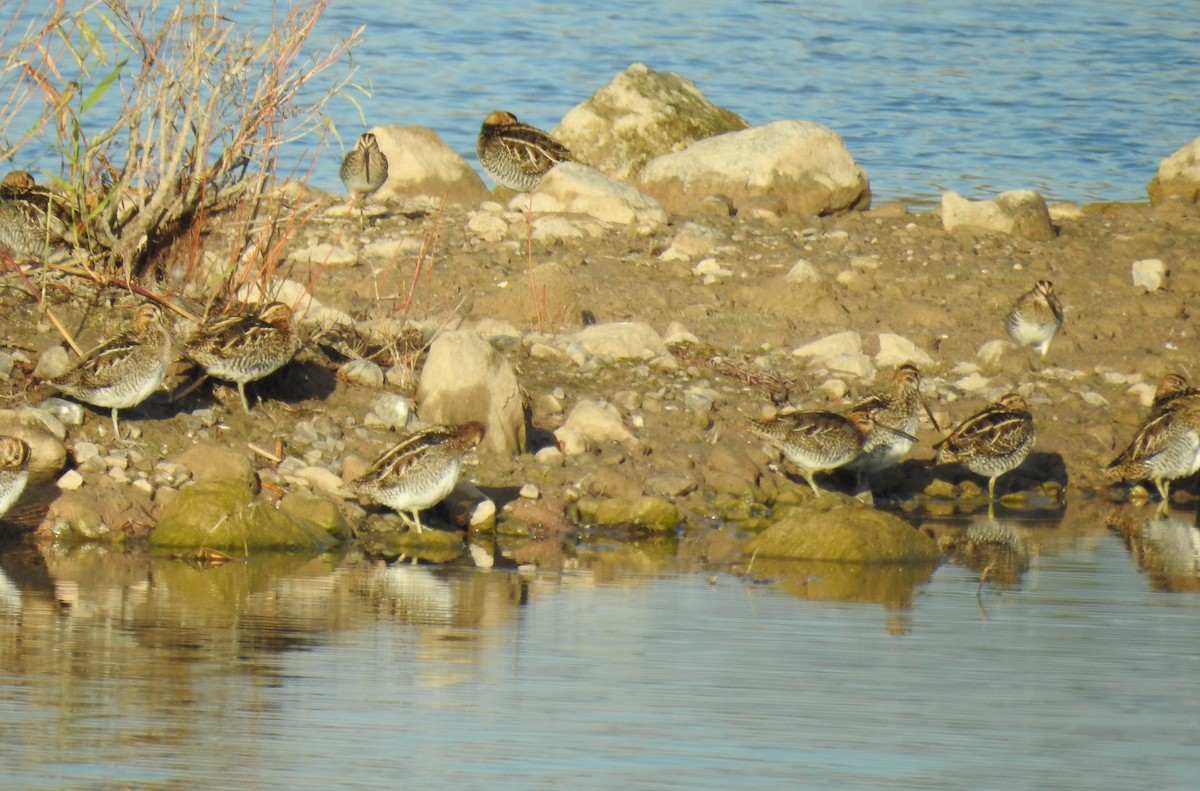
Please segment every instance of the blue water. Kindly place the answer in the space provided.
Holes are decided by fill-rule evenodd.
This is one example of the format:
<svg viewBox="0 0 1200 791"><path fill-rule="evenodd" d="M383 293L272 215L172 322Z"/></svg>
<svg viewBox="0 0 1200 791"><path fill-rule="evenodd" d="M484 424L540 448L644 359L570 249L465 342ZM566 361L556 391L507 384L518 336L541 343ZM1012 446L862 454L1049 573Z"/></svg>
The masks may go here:
<svg viewBox="0 0 1200 791"><path fill-rule="evenodd" d="M869 175L878 201L900 198L929 202L949 188L976 198L1010 188L1035 188L1051 200L1145 200L1145 187L1161 160L1200 133L1196 120L1200 106L1200 17L1193 0L1016 2L861 0L833 3L638 2L611 0L603 5L536 2L395 4L384 0L333 0L314 33L314 47L327 47L362 24L367 27L354 55L357 82L370 86L372 97L338 98L329 107L342 141L353 141L365 127L388 123L429 125L474 165L473 142L483 116L492 109L505 108L546 129L634 61L689 77L713 101L757 124L788 118L815 119L838 131ZM316 186L340 191L336 168L342 151L335 139L311 175ZM270 23L270 0L250 0L229 13L248 29ZM311 136L284 147L280 165L286 173L319 143Z"/></svg>
<svg viewBox="0 0 1200 791"><path fill-rule="evenodd" d="M897 597L843 590L858 602L796 596L796 580L778 574L751 583L730 572L627 552L587 557L563 574L371 565L333 559L276 558L198 570L176 560L91 550L47 553L44 566L29 551L0 549L0 771L12 788L259 788L726 789L730 788L1095 789L1194 789L1200 766L1194 743L1200 726L1200 534L1190 513L1148 520L1148 509L1126 509L1136 522L1132 549L1092 511L1069 511L1059 524L1011 522L1031 558L1021 577L993 585L969 567L947 562ZM807 589L823 590L818 572Z"/></svg>

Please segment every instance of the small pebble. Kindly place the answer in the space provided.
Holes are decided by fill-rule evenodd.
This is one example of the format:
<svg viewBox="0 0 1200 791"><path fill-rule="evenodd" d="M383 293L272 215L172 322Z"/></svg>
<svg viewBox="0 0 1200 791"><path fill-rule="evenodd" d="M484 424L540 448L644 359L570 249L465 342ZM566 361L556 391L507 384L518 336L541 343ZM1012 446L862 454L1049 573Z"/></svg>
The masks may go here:
<svg viewBox="0 0 1200 791"><path fill-rule="evenodd" d="M71 469L60 476L57 482L57 487L65 491L71 491L79 489L83 485L84 481L82 474L77 470Z"/></svg>

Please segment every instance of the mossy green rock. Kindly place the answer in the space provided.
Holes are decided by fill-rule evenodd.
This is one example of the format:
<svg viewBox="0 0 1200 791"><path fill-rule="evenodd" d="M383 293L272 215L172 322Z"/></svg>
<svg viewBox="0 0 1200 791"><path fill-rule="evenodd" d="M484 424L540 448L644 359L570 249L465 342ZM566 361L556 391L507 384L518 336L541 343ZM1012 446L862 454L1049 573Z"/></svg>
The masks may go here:
<svg viewBox="0 0 1200 791"><path fill-rule="evenodd" d="M242 552L260 550L321 550L333 544L334 538L307 520L297 520L249 492L241 479L198 483L182 490L164 510L155 529L150 536L151 546L189 549L204 548Z"/></svg>
<svg viewBox="0 0 1200 791"><path fill-rule="evenodd" d="M636 498L609 498L591 502L592 508L586 507L584 499L579 502L580 514L587 520L603 525L633 524L652 531L663 532L673 530L679 525L683 518L681 513L675 505L663 498L651 496L643 496Z"/></svg>
<svg viewBox="0 0 1200 791"><path fill-rule="evenodd" d="M896 516L862 505L842 505L823 511L804 514L795 512L768 528L748 544L746 553L767 557L864 563L936 562L941 556L934 541Z"/></svg>
<svg viewBox="0 0 1200 791"><path fill-rule="evenodd" d="M282 498L279 505L281 510L294 518L307 521L336 540L343 541L351 539L353 534L347 519L335 503L328 498L310 494L294 492L286 495Z"/></svg>

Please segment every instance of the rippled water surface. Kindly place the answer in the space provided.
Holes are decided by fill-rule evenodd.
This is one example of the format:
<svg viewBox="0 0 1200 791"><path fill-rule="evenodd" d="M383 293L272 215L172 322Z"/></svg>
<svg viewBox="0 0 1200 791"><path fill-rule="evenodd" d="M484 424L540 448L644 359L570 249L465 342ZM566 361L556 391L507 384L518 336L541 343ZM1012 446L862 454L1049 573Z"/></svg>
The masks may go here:
<svg viewBox="0 0 1200 791"><path fill-rule="evenodd" d="M18 545L0 553L0 773L13 788L797 788L1194 788L1199 773L1200 672L1200 535L1190 513L1129 509L1115 516L1070 511L1060 522L973 519L926 526L959 547L939 568L888 570L756 562L752 578L683 562L670 544L585 554L578 567L560 575L400 565L381 567L345 559L267 558L199 570L182 562L91 551L46 554Z"/></svg>
<svg viewBox="0 0 1200 791"><path fill-rule="evenodd" d="M365 127L386 123L429 125L473 164L478 125L489 110L507 108L529 122L548 128L634 61L687 76L713 101L757 124L793 117L821 121L842 134L854 156L868 172L877 199L934 200L946 188L978 198L1004 189L1036 188L1049 198L1082 201L1145 199L1144 187L1165 157L1196 136L1200 96L1200 17L1193 0L1075 0L984 3L965 0L736 3L700 0L642 3L620 0L596 3L502 2L391 3L384 0L332 0L313 37L321 48L365 24L362 42L354 51L358 82L371 85L372 97L359 97L364 118L348 98L330 106L342 138L352 142ZM270 25L272 0L248 0L232 15L245 27ZM341 191L336 172L341 150L326 151L311 177L318 186ZM286 148L281 164L286 168L317 143L307 138Z"/></svg>

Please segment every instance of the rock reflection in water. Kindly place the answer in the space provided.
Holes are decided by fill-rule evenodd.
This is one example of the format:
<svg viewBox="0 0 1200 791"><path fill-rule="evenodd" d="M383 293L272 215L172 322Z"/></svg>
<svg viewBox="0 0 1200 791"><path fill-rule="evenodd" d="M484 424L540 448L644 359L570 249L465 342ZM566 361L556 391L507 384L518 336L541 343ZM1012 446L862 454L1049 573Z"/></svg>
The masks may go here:
<svg viewBox="0 0 1200 791"><path fill-rule="evenodd" d="M1148 576L1155 591L1192 592L1200 591L1200 529L1197 525L1197 514L1193 512L1182 512L1173 515L1168 507L1157 508L1129 506L1110 515L1107 524L1121 535L1139 570Z"/></svg>
<svg viewBox="0 0 1200 791"><path fill-rule="evenodd" d="M915 588L929 581L938 564L868 564L757 558L753 564L752 570L756 579L770 579L776 588L792 595L811 600L871 603L881 604L890 609L901 610L912 609Z"/></svg>

